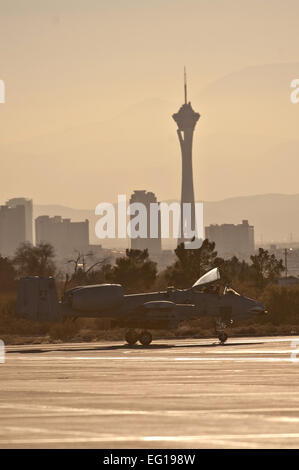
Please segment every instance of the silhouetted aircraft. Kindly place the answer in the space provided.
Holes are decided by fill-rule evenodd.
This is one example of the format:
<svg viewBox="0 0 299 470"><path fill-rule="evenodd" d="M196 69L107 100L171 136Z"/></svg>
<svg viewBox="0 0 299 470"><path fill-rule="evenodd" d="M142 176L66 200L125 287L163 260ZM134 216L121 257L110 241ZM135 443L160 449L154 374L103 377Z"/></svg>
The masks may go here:
<svg viewBox="0 0 299 470"><path fill-rule="evenodd" d="M159 292L125 295L123 287L117 284L105 284L81 286L67 290L59 303L54 278L27 277L20 280L16 311L18 315L25 316L41 321L58 321L66 318L91 317L109 319L111 327L126 328L125 339L129 345L133 345L138 341L143 345L149 345L153 339L149 329L168 329L177 328L181 321L196 319L206 316L215 318L216 333L221 343L225 342L228 336L223 330L235 320L244 320L254 316L266 313L265 307L260 302L243 296L230 288L221 288L220 281L220 274L218 268L214 268L198 279L191 288L181 290L170 287L165 291Z"/></svg>

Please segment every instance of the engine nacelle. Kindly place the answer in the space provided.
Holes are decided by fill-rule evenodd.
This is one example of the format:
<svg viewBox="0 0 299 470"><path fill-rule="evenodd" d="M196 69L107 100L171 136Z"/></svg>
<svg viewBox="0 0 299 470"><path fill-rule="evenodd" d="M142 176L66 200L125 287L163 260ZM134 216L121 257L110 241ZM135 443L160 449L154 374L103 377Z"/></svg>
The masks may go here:
<svg viewBox="0 0 299 470"><path fill-rule="evenodd" d="M98 284L100 285L83 286L72 289L66 292L63 299L63 303L66 303L74 310L82 312L103 312L117 307L122 304L124 296L124 290L122 286L117 284Z"/></svg>

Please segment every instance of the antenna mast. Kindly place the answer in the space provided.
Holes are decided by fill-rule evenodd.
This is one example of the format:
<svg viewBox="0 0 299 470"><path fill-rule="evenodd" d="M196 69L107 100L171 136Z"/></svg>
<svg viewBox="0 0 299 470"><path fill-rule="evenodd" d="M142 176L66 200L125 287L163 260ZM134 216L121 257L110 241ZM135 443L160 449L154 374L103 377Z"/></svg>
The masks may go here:
<svg viewBox="0 0 299 470"><path fill-rule="evenodd" d="M184 92L185 100L185 104L187 104L187 81L186 72L186 68L184 65Z"/></svg>

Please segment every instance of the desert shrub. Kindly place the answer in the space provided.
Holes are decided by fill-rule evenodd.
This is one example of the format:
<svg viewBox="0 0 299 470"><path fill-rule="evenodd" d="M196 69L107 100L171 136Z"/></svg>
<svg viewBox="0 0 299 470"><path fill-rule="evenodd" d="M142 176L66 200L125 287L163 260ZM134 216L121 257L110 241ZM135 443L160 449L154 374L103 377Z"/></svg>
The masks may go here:
<svg viewBox="0 0 299 470"><path fill-rule="evenodd" d="M64 341L72 339L78 332L79 330L79 325L74 321L70 320L66 320L60 323L55 323L50 326L49 331L49 335L52 340L60 340Z"/></svg>
<svg viewBox="0 0 299 470"><path fill-rule="evenodd" d="M16 316L15 311L16 298L16 294L12 292L5 294L1 293L0 298L0 338L4 335L29 335L34 336L39 335L43 335L47 334L49 327L49 323L43 322L33 321L29 319Z"/></svg>
<svg viewBox="0 0 299 470"><path fill-rule="evenodd" d="M295 325L299 324L299 289L297 286L293 286L287 287L283 286L271 285L266 288L262 294L262 301L266 306L269 313L269 319L272 323L276 325L289 323Z"/></svg>

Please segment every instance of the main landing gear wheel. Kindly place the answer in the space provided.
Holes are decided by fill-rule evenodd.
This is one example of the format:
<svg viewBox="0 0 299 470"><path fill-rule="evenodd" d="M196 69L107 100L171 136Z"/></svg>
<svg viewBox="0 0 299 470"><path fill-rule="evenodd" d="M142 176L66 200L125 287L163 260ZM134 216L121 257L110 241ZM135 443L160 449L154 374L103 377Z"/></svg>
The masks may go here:
<svg viewBox="0 0 299 470"><path fill-rule="evenodd" d="M133 329L131 329L126 332L125 337L126 342L130 345L134 345L138 341L139 337L137 332Z"/></svg>
<svg viewBox="0 0 299 470"><path fill-rule="evenodd" d="M218 338L221 344L224 344L228 338L228 335L225 333L223 332L219 334Z"/></svg>
<svg viewBox="0 0 299 470"><path fill-rule="evenodd" d="M142 345L147 346L152 342L152 334L148 331L142 331L139 337L139 340Z"/></svg>

